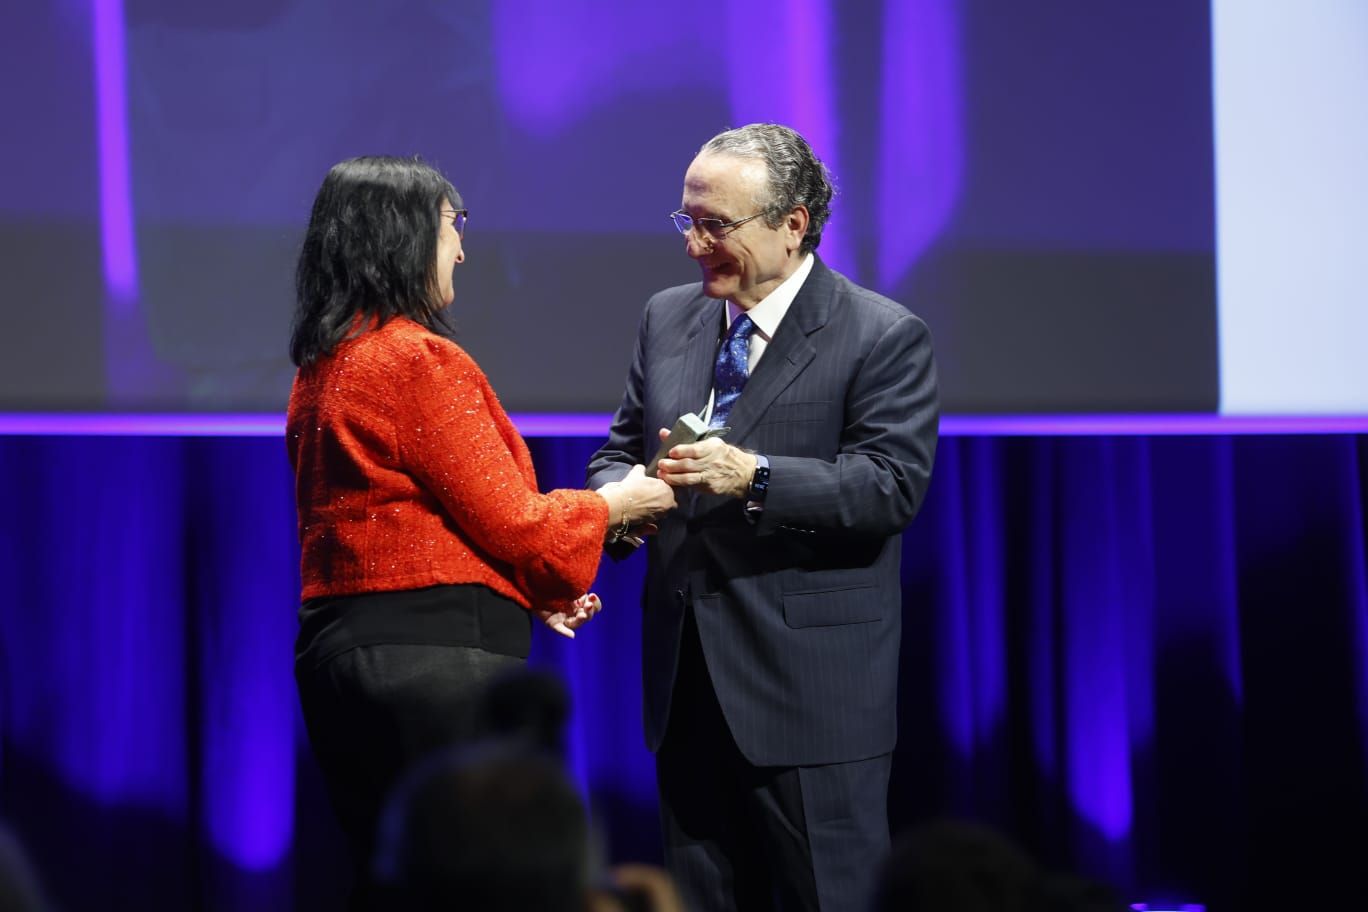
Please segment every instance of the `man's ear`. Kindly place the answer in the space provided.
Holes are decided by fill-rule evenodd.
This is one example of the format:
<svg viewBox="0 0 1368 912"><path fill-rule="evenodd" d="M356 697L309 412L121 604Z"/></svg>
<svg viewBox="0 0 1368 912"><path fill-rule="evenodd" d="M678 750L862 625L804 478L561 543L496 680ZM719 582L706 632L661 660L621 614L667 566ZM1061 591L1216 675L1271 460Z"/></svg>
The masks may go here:
<svg viewBox="0 0 1368 912"><path fill-rule="evenodd" d="M789 235L791 249L796 250L800 247L808 226L810 218L807 208L800 204L790 211L786 217L785 228Z"/></svg>

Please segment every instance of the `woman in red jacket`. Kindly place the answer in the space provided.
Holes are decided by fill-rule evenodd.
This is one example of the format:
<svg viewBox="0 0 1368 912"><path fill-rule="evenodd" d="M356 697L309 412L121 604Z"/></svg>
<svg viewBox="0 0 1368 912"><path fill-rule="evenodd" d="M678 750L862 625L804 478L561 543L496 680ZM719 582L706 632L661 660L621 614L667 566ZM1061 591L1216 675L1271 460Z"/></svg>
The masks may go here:
<svg viewBox="0 0 1368 912"><path fill-rule="evenodd" d="M296 676L310 741L353 852L359 887L365 882L381 802L404 767L423 754L474 735L476 703L488 679L526 660L532 616L566 637L595 614L600 601L588 591L606 538L647 522L674 506L672 488L636 469L624 481L600 489L539 492L529 452L477 364L458 345L434 331L444 327L442 311L453 301L452 270L464 260L462 241L467 214L460 196L441 174L417 160L364 156L332 167L316 198L297 266L291 357L299 369L289 402L286 439L296 482L302 585ZM352 905L365 907L360 889Z"/></svg>

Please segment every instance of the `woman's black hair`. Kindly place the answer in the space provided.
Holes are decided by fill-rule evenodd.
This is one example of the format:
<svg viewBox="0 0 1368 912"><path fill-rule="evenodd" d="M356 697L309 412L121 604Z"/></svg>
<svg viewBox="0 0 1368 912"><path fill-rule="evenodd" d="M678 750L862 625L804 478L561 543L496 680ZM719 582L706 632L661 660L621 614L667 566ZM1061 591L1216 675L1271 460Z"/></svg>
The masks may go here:
<svg viewBox="0 0 1368 912"><path fill-rule="evenodd" d="M296 268L296 304L290 344L291 360L302 368L331 353L340 342L368 327L371 317L381 325L400 314L432 329L446 328L441 313L444 303L437 299L436 248L443 202L459 210L464 203L450 182L435 169L419 160L384 156L364 156L341 162L331 168L317 194Z"/></svg>

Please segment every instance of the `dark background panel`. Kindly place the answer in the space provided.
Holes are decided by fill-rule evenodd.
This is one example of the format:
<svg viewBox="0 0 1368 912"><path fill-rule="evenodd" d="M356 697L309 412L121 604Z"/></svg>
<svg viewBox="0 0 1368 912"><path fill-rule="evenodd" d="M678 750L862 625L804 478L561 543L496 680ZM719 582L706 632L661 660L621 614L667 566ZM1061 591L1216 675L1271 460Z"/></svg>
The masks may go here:
<svg viewBox="0 0 1368 912"><path fill-rule="evenodd" d="M1088 252L1036 252L958 249L933 251L920 265L910 297L921 302L936 341L946 410L953 413L1034 412L1212 412L1218 407L1217 330L1214 307L1215 279L1213 259L1205 254Z"/></svg>
<svg viewBox="0 0 1368 912"><path fill-rule="evenodd" d="M0 371L0 401L7 410L281 411L293 371L285 356L293 261L313 193L332 162L359 153L421 154L450 175L473 212L452 316L510 410L608 412L617 401L642 303L652 291L697 277L664 215L678 205L682 174L698 145L718 130L757 118L794 116L838 169L831 243L822 251L855 280L897 299L926 319L937 341L950 412L1207 411L1217 403L1209 9L1194 3L1007 5L975 0L795 1L758 18L757 7L729 7L708 24L677 9L608 3L574 8L535 3L332 5L313 0L265 0L218 10L152 0L124 5L100 2L23 7L7 13L4 97L21 140L0 145L1 209L16 238L0 250L14 355ZM124 120L129 156L123 177L101 150L94 59L114 35L125 52ZM136 258L134 300L102 290L104 241L100 192L125 180ZM112 28L97 29L94 12L115 10ZM828 25L815 39L800 26L804 20Z"/></svg>

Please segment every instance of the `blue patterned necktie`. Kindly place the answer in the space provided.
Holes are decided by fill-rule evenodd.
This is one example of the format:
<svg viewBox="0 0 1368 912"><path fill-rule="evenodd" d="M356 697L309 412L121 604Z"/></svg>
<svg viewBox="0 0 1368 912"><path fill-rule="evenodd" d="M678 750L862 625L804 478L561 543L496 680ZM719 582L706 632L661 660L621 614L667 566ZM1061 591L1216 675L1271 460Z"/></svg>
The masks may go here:
<svg viewBox="0 0 1368 912"><path fill-rule="evenodd" d="M714 403L709 425L713 427L720 427L724 425L748 377L749 344L754 325L748 315L742 313L734 320L718 353L714 371Z"/></svg>

